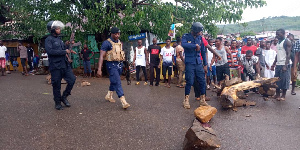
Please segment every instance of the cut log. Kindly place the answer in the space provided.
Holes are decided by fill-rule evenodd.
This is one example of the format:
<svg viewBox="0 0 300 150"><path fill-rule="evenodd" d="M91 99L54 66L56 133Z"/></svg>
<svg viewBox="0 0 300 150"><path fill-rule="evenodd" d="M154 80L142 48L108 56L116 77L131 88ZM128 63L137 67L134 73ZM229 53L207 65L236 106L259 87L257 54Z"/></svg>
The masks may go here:
<svg viewBox="0 0 300 150"><path fill-rule="evenodd" d="M229 86L233 85L244 82L239 78L237 77L230 79L232 80L229 80L229 76L227 75L226 75L224 80L222 80L220 84L222 86L218 86L213 83L211 84L217 88L217 96L220 96L222 92L225 87L229 87Z"/></svg>
<svg viewBox="0 0 300 150"><path fill-rule="evenodd" d="M271 96L275 95L276 89L278 86L275 84L265 84L260 87L259 88L259 93L265 97Z"/></svg>
<svg viewBox="0 0 300 150"><path fill-rule="evenodd" d="M215 107L209 106L202 106L198 107L198 108L194 110L194 114L198 120L199 119L202 123L206 123L210 121L212 117L216 114L217 110Z"/></svg>
<svg viewBox="0 0 300 150"><path fill-rule="evenodd" d="M221 93L221 101L222 107L227 108L235 107L234 106L235 103L238 99L237 92L240 91L242 91L258 87L265 85L274 85L277 80L278 82L279 78L269 78L271 79L263 78L259 78L259 79L251 81L244 82L240 83L227 87L224 88Z"/></svg>
<svg viewBox="0 0 300 150"><path fill-rule="evenodd" d="M195 119L191 128L186 132L185 139L183 143L183 150L213 150L220 147L221 145L219 140L216 135L216 134L212 128L204 128L200 122L196 119Z"/></svg>

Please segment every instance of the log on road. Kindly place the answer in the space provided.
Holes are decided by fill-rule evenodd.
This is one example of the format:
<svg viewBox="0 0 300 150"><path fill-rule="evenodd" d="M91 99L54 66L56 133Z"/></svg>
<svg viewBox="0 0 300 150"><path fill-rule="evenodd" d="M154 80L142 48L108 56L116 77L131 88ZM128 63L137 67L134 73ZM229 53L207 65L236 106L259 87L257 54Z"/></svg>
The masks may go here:
<svg viewBox="0 0 300 150"><path fill-rule="evenodd" d="M221 103L222 107L227 108L231 108L235 106L235 103L238 99L237 92L246 90L258 87L265 85L274 85L277 80L278 82L279 78L269 78L271 79L263 78L258 78L257 80L249 81L244 82L229 86L224 88L221 93Z"/></svg>

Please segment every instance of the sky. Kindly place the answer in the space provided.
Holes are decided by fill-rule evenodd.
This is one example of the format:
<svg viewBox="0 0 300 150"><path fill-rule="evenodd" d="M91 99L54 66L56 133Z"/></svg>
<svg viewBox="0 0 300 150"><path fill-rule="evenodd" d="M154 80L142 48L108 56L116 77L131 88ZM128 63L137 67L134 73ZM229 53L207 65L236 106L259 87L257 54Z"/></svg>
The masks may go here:
<svg viewBox="0 0 300 150"><path fill-rule="evenodd" d="M300 16L300 0L266 0L267 4L268 5L260 8L247 8L244 12L242 16L242 20L239 22L247 22L257 20L259 20L265 17L265 18L277 16ZM161 0L164 2L174 2L174 0Z"/></svg>

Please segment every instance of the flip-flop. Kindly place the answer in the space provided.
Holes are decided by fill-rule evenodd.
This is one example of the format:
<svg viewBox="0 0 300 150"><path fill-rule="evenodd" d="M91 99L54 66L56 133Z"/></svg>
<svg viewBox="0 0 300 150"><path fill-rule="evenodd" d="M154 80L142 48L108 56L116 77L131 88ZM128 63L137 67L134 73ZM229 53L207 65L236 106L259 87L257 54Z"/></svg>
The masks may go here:
<svg viewBox="0 0 300 150"><path fill-rule="evenodd" d="M184 88L184 86L182 85L180 86L178 87L180 88Z"/></svg>
<svg viewBox="0 0 300 150"><path fill-rule="evenodd" d="M169 85L166 86L169 88L171 88L171 86Z"/></svg>

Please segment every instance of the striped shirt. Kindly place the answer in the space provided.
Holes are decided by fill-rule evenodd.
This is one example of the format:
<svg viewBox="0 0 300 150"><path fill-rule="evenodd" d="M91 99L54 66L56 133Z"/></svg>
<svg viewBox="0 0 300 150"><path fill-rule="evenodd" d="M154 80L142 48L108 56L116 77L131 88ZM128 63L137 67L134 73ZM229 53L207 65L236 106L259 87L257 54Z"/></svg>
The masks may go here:
<svg viewBox="0 0 300 150"><path fill-rule="evenodd" d="M234 66L232 66L232 62L231 58L229 54L227 54L227 57L229 65L231 68L235 68L238 67L238 59L237 61L238 55L238 50L234 49L236 50L231 50L231 53L233 57Z"/></svg>

